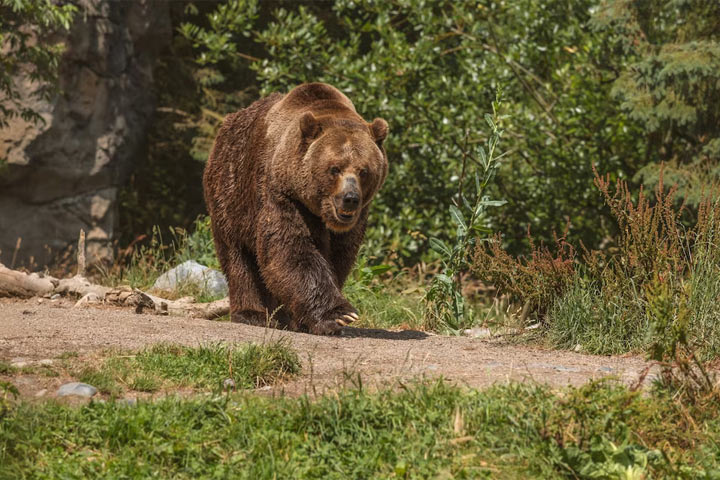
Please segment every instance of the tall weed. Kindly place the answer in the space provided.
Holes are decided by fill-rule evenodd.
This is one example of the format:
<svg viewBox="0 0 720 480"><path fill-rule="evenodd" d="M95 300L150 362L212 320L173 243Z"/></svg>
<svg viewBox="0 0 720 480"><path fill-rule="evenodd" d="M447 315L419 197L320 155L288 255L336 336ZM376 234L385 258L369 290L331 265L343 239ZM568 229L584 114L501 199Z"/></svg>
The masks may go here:
<svg viewBox="0 0 720 480"><path fill-rule="evenodd" d="M575 250L562 239L558 240L555 253L542 246L534 246L530 258L512 258L500 247L499 238L493 244L476 247L473 270L482 280L496 285L500 293L530 305L533 312L548 325L549 340L555 345L564 348L581 348L587 352L608 354L647 349L653 359L677 366L683 360L699 368L700 360L716 357L720 350L720 200L709 196L699 205L695 225L686 229L680 219L685 214L684 205L676 207L674 187L666 190L661 177L652 195L648 195L641 189L635 197L624 180L611 181L595 172L595 183L616 221L620 232L613 245L603 251L589 251L583 247L581 255L576 257Z"/></svg>
<svg viewBox="0 0 720 480"><path fill-rule="evenodd" d="M499 90L492 105L493 113L485 115L485 119L490 128L490 134L485 144L470 145L467 134L464 146L461 171L459 177L459 190L454 204L450 206L450 216L457 227L453 245L449 245L438 237L430 237L429 245L440 255L443 270L434 276L424 298L425 307L424 320L426 328L432 330L446 330L457 332L473 324L473 311L462 293L462 273L469 269L468 256L473 245L477 243L477 238L490 232L484 225L488 208L502 205L507 202L500 200L491 200L486 193L488 186L494 177L499 166L500 155L496 155L496 148L503 132L498 123L503 119L499 113L501 95ZM466 177L474 178L474 193L468 196L463 193L463 187Z"/></svg>

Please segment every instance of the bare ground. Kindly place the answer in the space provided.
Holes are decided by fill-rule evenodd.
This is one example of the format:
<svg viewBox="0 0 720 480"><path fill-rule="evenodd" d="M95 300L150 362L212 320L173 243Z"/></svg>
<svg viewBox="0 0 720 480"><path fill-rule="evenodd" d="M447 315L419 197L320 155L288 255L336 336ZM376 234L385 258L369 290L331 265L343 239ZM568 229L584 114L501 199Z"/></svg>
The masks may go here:
<svg viewBox="0 0 720 480"><path fill-rule="evenodd" d="M416 331L395 331L347 328L340 337L325 337L208 320L134 313L130 310L111 307L73 307L72 301L31 299L26 301L0 299L0 360L31 363L56 358L66 352L77 352L80 356L91 358L104 349L134 349L160 342L194 345L212 342L261 342L268 339L286 338L301 356L304 370L300 376L273 389L277 393L319 393L361 379L364 385L390 384L418 377L441 377L473 387L483 387L512 380L543 383L555 387L581 384L591 379L614 376L629 384L636 381L647 364L638 356L595 356L516 345L504 345L474 338L439 336ZM13 379L24 395L31 395L39 389L53 389L68 378L38 379L20 377Z"/></svg>

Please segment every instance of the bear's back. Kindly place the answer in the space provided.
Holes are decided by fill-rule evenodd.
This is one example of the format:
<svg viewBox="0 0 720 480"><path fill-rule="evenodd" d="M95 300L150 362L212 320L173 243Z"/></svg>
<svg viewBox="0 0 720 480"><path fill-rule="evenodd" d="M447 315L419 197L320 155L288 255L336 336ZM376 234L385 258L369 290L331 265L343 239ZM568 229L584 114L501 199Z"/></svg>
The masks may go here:
<svg viewBox="0 0 720 480"><path fill-rule="evenodd" d="M204 171L203 182L206 205L211 216L216 218L223 231L213 232L222 236L227 243L234 243L232 237L239 234L246 241L252 238L254 228L253 219L259 207L257 187L263 181L267 152L265 133L266 117L271 107L283 99L284 94L274 93L261 99L244 109L227 116L220 128Z"/></svg>
<svg viewBox="0 0 720 480"><path fill-rule="evenodd" d="M323 83L315 82L300 85L289 92L282 101L278 108L285 108L289 110L303 110L310 109L314 106L336 103L338 108L347 108L355 112L355 108L349 98L333 86Z"/></svg>

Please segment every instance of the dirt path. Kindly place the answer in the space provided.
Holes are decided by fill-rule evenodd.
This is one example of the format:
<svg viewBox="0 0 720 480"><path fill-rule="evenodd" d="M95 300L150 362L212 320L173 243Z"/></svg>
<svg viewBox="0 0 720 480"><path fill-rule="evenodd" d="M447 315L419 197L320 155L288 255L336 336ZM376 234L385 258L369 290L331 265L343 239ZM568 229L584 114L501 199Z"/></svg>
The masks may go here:
<svg viewBox="0 0 720 480"><path fill-rule="evenodd" d="M646 364L640 357L605 357L511 345L501 345L473 338L436 336L414 331L393 332L381 330L348 329L342 337L321 337L229 323L187 318L137 314L129 310L91 307L73 308L71 302L43 300L16 301L0 299L0 360L17 362L55 358L65 352L87 353L108 348L134 349L158 342L170 342L191 345L215 341L244 342L286 337L300 354L303 362L303 373L299 378L276 388L288 393L319 392L347 382L349 377L360 375L364 384L377 384L423 376L430 377L441 376L474 387L481 387L510 380L536 381L554 386L577 385L592 379L613 375L628 383L635 381Z"/></svg>

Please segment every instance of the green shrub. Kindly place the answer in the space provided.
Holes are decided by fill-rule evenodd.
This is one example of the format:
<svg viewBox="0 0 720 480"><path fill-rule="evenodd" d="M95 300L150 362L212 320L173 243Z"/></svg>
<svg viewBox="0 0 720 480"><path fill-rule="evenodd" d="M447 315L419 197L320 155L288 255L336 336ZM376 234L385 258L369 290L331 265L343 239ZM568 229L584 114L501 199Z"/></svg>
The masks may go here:
<svg viewBox="0 0 720 480"><path fill-rule="evenodd" d="M595 221L604 214L601 201L591 194L591 164L620 176L633 176L646 148L636 127L609 96L615 66L606 46L608 32L585 28L599 0L514 1L353 1L273 3L233 0L206 14L192 17L179 30L195 47L198 68L212 73L215 89L228 90L227 83L250 66L257 77L247 85L258 86L261 94L287 90L305 81L327 81L349 95L360 113L367 117L382 116L390 122L390 133L386 145L391 164L388 180L374 203L367 235L368 256L408 265L432 259L427 239L453 240L456 226L446 214L450 205L458 203L457 191L471 189L473 179L459 175L464 158L487 139L478 128L498 86L503 86L505 107L511 118L504 126L512 141L500 168L501 181L487 189L491 198L505 198L510 202L505 209L489 212L486 221L506 234L505 241L514 252L524 248L526 226L531 225L536 235L547 242L568 222L573 225L568 238L581 238L588 246L599 243L608 226Z"/></svg>

